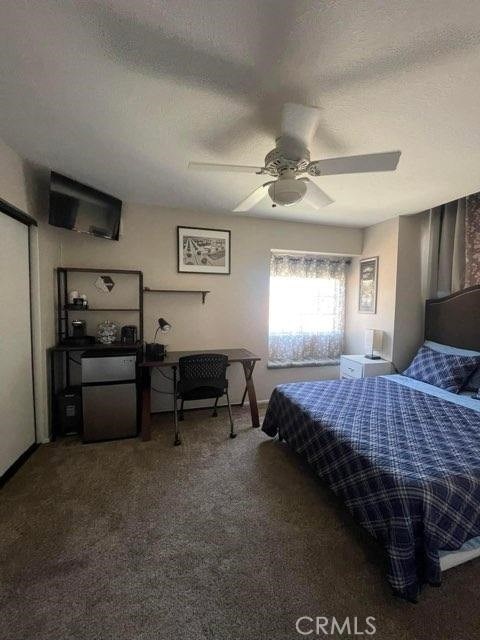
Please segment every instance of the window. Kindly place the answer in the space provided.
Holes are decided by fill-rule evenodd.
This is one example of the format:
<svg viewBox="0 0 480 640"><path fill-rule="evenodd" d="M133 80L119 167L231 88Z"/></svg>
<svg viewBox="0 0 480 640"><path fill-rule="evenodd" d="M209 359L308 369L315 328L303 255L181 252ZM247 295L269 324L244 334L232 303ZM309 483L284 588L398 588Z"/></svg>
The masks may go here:
<svg viewBox="0 0 480 640"><path fill-rule="evenodd" d="M343 345L344 331L346 260L341 258L329 258L316 256L294 255L272 252L270 275L269 339L269 367L280 367L338 364Z"/></svg>

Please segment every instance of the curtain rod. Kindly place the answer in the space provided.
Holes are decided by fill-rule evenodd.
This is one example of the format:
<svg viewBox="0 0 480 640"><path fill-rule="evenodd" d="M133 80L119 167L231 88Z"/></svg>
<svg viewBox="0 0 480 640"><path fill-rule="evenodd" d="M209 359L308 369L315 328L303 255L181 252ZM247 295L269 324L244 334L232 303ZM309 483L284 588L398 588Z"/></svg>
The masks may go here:
<svg viewBox="0 0 480 640"><path fill-rule="evenodd" d="M343 261L347 264L351 264L351 257L329 254L324 254L309 252L304 253L299 251L297 252L279 251L271 250L271 254L275 257L288 257L292 259L322 259L334 261Z"/></svg>

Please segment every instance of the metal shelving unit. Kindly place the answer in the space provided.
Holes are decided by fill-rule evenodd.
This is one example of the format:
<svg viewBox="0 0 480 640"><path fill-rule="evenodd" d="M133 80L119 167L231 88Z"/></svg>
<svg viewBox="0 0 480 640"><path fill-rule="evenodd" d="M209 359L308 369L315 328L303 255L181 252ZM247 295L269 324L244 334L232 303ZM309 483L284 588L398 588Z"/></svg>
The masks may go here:
<svg viewBox="0 0 480 640"><path fill-rule="evenodd" d="M143 272L138 270L109 269L65 267L58 267L57 272L57 320L58 346L62 346L62 341L68 334L69 313L100 312L134 312L138 314L139 318L139 339L140 345L143 341ZM111 274L130 275L137 276L138 280L138 307L132 308L97 308L77 309L68 308L68 273L78 273ZM85 350L85 347L78 347L78 350ZM118 347L118 345L112 345Z"/></svg>
<svg viewBox="0 0 480 640"><path fill-rule="evenodd" d="M60 267L57 270L57 345L50 349L51 377L51 401L53 420L53 437L59 435L56 413L56 395L58 391L71 385L71 373L70 368L71 362L76 360L71 356L72 352L81 352L95 350L136 350L140 353L143 343L143 272L138 270L129 270L105 268L92 268ZM89 307L85 309L68 308L68 275L72 273L89 273L101 275L111 274L136 276L138 280L138 306L121 308ZM89 313L91 312L109 313L113 312L134 313L138 314L138 342L134 345L127 345L119 343L108 345L97 343L82 346L62 342L68 334L70 314Z"/></svg>
<svg viewBox="0 0 480 640"><path fill-rule="evenodd" d="M141 308L100 308L96 307L94 308L90 307L86 308L76 308L67 306L63 309L77 313L82 312L94 311L95 312L139 312Z"/></svg>

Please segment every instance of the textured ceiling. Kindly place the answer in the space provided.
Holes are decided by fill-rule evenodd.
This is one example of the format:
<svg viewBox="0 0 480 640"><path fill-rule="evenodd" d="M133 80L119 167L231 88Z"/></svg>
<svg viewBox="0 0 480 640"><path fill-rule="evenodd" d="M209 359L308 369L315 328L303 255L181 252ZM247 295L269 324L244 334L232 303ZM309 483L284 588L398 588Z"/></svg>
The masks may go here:
<svg viewBox="0 0 480 640"><path fill-rule="evenodd" d="M321 1L263 0L119 0L101 1L4 0L0 5L0 136L22 155L130 201L227 213L263 180L260 176L187 172L188 160L259 165L274 143L282 103L292 100L322 108L322 120L311 150L313 158L402 149L403 153L397 173L325 177L314 180L337 201L319 212L300 206L286 209L260 205L251 215L346 225L364 226L403 213L415 212L480 189L480 2L475 0Z"/></svg>

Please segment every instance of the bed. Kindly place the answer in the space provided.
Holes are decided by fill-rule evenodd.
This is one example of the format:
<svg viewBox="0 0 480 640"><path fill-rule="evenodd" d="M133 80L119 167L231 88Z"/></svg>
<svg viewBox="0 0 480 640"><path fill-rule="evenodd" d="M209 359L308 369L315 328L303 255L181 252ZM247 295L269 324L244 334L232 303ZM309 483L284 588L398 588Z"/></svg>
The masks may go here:
<svg viewBox="0 0 480 640"><path fill-rule="evenodd" d="M471 399L472 392L456 394L424 382L396 374L362 379L283 384L275 388L270 400L262 428L267 435L285 440L295 451L304 456L317 473L344 502L357 521L384 546L388 560L387 578L395 594L415 602L423 584L440 585L442 571L480 555L480 400ZM425 340L480 352L480 285L438 300L426 301Z"/></svg>

